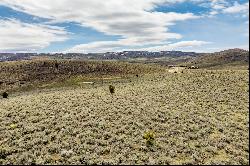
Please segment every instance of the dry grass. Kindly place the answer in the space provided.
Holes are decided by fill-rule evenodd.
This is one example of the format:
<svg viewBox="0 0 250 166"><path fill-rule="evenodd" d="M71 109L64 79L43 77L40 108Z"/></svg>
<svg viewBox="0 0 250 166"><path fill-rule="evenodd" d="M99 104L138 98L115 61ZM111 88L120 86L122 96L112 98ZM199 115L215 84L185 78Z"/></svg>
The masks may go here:
<svg viewBox="0 0 250 166"><path fill-rule="evenodd" d="M16 91L25 91L37 89L46 88L65 87L78 86L79 83L94 80L100 81L100 78L103 77L102 80L111 79L117 79L117 77L124 78L138 74L155 73L163 70L164 69L156 65L131 64L126 62L106 61L92 61L70 60L28 60L26 61L22 61L4 62L0 63L0 93L7 91L11 92Z"/></svg>
<svg viewBox="0 0 250 166"><path fill-rule="evenodd" d="M37 93L29 93L18 96L9 96L9 99L0 99L0 164L131 164L249 164L249 111L248 71L219 71L185 70L184 73L171 73L147 75L130 82L112 83L116 90L114 94L110 94L108 84L87 89L78 88L74 89L60 90ZM154 133L154 142L152 146L148 146L143 136L150 130Z"/></svg>

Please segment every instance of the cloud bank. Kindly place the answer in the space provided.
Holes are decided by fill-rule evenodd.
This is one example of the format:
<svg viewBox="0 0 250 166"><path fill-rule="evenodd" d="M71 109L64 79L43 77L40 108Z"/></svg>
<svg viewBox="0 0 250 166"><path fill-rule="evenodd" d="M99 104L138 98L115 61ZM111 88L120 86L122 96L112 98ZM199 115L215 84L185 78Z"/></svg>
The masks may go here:
<svg viewBox="0 0 250 166"><path fill-rule="evenodd" d="M172 5L176 3L180 3L187 2L187 0L107 0L103 1L97 0L27 0L0 0L0 5L4 5L17 11L23 12L33 16L49 19L49 22L44 23L45 25L37 25L24 23L15 20L1 21L0 30L0 37L5 39L8 42L2 42L0 46L3 50L37 50L49 46L52 42L65 41L67 38L67 33L63 28L59 28L55 26L47 26L56 23L74 22L84 27L93 29L106 35L117 36L120 38L115 41L96 41L85 44L78 44L65 51L80 52L101 52L106 51L121 50L125 48L131 49L136 48L148 50L167 49L182 47L198 46L209 43L206 41L199 41L195 40L187 41L181 41L174 43L170 43L171 40L176 39L180 40L183 35L170 31L170 26L177 24L181 21L202 18L190 12L185 13L169 12L161 12L155 11L156 7L163 5ZM211 9L210 15L216 15L220 13L248 13L249 9L249 2L242 4L237 3L232 4L225 0L190 0L191 2L199 4L208 5ZM15 27L21 29L21 31L14 32ZM18 38L13 37L18 35Z"/></svg>
<svg viewBox="0 0 250 166"><path fill-rule="evenodd" d="M170 39L179 39L183 36L169 31L168 27L178 21L199 18L191 13L179 13L171 12L165 13L153 11L156 6L161 4L170 3L170 1L164 0L111 0L107 1L93 0L50 0L22 1L24 0L1 0L0 4L10 7L10 8L36 16L49 19L53 22L73 22L78 23L83 26L92 28L107 35L118 35L121 39L118 41L105 41L105 43L100 42L90 43L90 46L83 46L86 47L94 47L99 44L108 46L112 44L112 47L118 46L134 45L134 46L150 44L161 44ZM71 49L81 48L81 45L75 47Z"/></svg>
<svg viewBox="0 0 250 166"><path fill-rule="evenodd" d="M67 32L62 28L54 26L48 26L37 24L31 24L23 23L17 20L12 19L10 20L2 20L0 19L0 51L4 51L8 52L12 51L17 52L22 51L26 51L28 52L40 49L42 49L48 46L53 42L65 41L67 38Z"/></svg>

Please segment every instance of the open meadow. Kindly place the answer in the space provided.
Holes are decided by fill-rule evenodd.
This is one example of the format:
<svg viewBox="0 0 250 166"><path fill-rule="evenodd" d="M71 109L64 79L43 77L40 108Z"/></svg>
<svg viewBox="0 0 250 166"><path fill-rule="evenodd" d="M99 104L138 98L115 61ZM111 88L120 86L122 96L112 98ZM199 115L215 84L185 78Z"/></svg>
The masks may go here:
<svg viewBox="0 0 250 166"><path fill-rule="evenodd" d="M45 91L30 91L26 93L11 94L7 99L0 99L0 164L172 164L249 164L249 74L248 70L192 70L186 69L181 73L164 72L146 73L131 77L126 80L114 80L86 87L79 86L55 88ZM112 95L109 90L109 85L115 86L115 91Z"/></svg>

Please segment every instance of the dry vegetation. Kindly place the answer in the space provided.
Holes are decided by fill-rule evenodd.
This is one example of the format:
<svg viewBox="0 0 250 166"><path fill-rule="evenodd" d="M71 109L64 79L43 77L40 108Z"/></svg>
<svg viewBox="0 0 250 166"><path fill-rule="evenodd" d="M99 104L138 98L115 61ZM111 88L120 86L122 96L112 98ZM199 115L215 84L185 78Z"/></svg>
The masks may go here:
<svg viewBox="0 0 250 166"><path fill-rule="evenodd" d="M163 70L155 65L131 64L130 63L111 61L88 61L66 60L29 60L27 61L22 61L4 62L0 63L0 93L7 91L23 91L32 90L38 88L40 89L44 87L46 88L50 88L66 86L74 86L81 82L86 81L100 81L100 78L126 78L132 75L138 74L142 74L151 73Z"/></svg>
<svg viewBox="0 0 250 166"><path fill-rule="evenodd" d="M249 164L249 90L248 71L217 71L195 70L184 70L183 73L148 74L142 77L136 78L131 81L112 83L115 88L115 93L111 95L109 89L110 83L85 89L80 88L50 91L38 93L31 92L15 96L10 95L8 99L0 99L0 164L133 164Z"/></svg>
<svg viewBox="0 0 250 166"><path fill-rule="evenodd" d="M189 66L192 65L198 66L199 68L214 69L212 70L224 69L228 70L232 69L237 70L246 70L249 66L249 51L240 49L228 49L230 50L225 50L220 52L210 53L204 53L203 55L196 58L192 60L188 61L182 64L187 65Z"/></svg>

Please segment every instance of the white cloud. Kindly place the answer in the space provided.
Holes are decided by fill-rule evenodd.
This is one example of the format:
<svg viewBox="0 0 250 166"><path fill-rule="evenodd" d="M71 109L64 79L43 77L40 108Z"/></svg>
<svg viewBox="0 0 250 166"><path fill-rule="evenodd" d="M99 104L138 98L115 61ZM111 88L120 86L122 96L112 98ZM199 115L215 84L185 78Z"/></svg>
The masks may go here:
<svg viewBox="0 0 250 166"><path fill-rule="evenodd" d="M220 12L213 10L215 11L211 11L209 14L209 16L213 16L218 14Z"/></svg>
<svg viewBox="0 0 250 166"><path fill-rule="evenodd" d="M140 50L155 51L173 50L185 50L199 47L203 45L210 44L210 42L202 41L193 40L191 41L184 41L168 44L160 46L157 46L145 48L140 49Z"/></svg>
<svg viewBox="0 0 250 166"><path fill-rule="evenodd" d="M228 1L222 0L211 0L211 6L212 10L220 10L226 8L227 5L229 5Z"/></svg>
<svg viewBox="0 0 250 166"><path fill-rule="evenodd" d="M127 45L128 43L132 45L138 45L139 42L141 45L150 44L160 44L170 39L179 39L183 36L169 31L168 27L175 24L178 21L182 21L190 19L200 18L191 13L178 13L170 12L166 13L153 11L156 6L176 2L181 2L185 0L177 0L173 1L167 0L107 0L103 1L97 0L45 0L25 1L21 0L0 0L0 4L10 7L13 9L44 18L51 19L52 22L75 22L85 27L89 27L109 35L119 35L123 40L119 40L118 44ZM94 47L91 42L89 47Z"/></svg>
<svg viewBox="0 0 250 166"><path fill-rule="evenodd" d="M177 48L189 47L200 46L206 44L210 44L210 42L200 41L194 40L192 41L183 41L172 44L169 45L169 47L174 49Z"/></svg>
<svg viewBox="0 0 250 166"><path fill-rule="evenodd" d="M0 51L4 52L5 50L6 52L13 51L17 52L22 51L26 51L28 52L33 51L47 47L52 42L56 42L63 41L67 39L67 32L64 31L64 29L58 27L52 26L48 26L36 24L33 24L23 23L17 20L2 20L0 18Z"/></svg>
<svg viewBox="0 0 250 166"><path fill-rule="evenodd" d="M246 17L248 16L249 8L249 2L248 2L241 4L240 4L236 1L235 0L233 4L232 1L220 0L210 0L210 2L208 6L211 7L211 11L209 13L208 17L212 17L216 15L221 13L226 14L243 14L242 16Z"/></svg>
<svg viewBox="0 0 250 166"><path fill-rule="evenodd" d="M211 0L211 1L207 6L207 8L211 8L211 9L208 15L206 16L209 17L213 17L220 13L222 9L223 11L224 7L225 9L227 5L229 5L227 1L223 0Z"/></svg>
<svg viewBox="0 0 250 166"><path fill-rule="evenodd" d="M249 2L242 4L237 3L239 2L235 2L233 6L226 8L222 11L225 13L245 13L247 12L248 14L249 10Z"/></svg>
<svg viewBox="0 0 250 166"><path fill-rule="evenodd" d="M131 50L135 51L159 51L170 50L186 48L192 48L201 46L206 44L210 44L210 42L200 41L194 40L192 41L183 41L175 43L170 43L172 44L167 43L163 43L157 46L146 46L148 47L138 44L134 43L133 47L134 46L143 46L140 48L125 48L123 47L128 47L130 46L130 42L118 41L108 41L96 42L85 44L78 45L64 52L84 53L95 52L95 53L113 51L127 51Z"/></svg>
<svg viewBox="0 0 250 166"><path fill-rule="evenodd" d="M224 9L226 7L222 5L215 4L213 7L213 9L220 10L220 9Z"/></svg>
<svg viewBox="0 0 250 166"><path fill-rule="evenodd" d="M181 45L192 43L190 46L197 46L200 44L208 44L201 41L192 41L180 42L173 44L169 44L169 39L181 39L182 35L173 32L169 30L170 26L175 24L179 21L201 18L200 16L197 16L192 13L158 12L153 10L158 6L165 5L171 5L184 2L189 0L103 0L105 1L97 0L25 0L0 0L0 5L4 5L16 10L24 12L34 16L50 19L50 24L57 22L75 22L85 27L89 27L107 35L115 35L120 37L120 39L116 41L97 41L85 44L78 45L66 51L94 52L117 51L126 48L162 49L181 48ZM191 2L211 8L208 16L214 16L220 13L246 13L249 9L249 3L242 4L236 3L232 4L231 1L221 0L190 0ZM29 49L39 49L47 46L54 41L64 41L66 32L62 29L58 29L56 30L64 33L64 35L46 31L45 32L50 34L48 38L44 38L35 33L29 36L29 33L28 28L32 29L32 25L28 26L26 24L18 22L25 30L27 34L22 33L23 36L28 35L32 42ZM9 45L5 44L4 46L15 49L15 47L9 47L12 45L22 46L22 43L17 40L14 38L8 38ZM49 30L56 29L46 26L34 25L35 31L37 31L36 27L42 27ZM11 32L8 34L14 34L18 32ZM41 44L32 44L33 43L43 43ZM184 47L187 48L188 44Z"/></svg>

